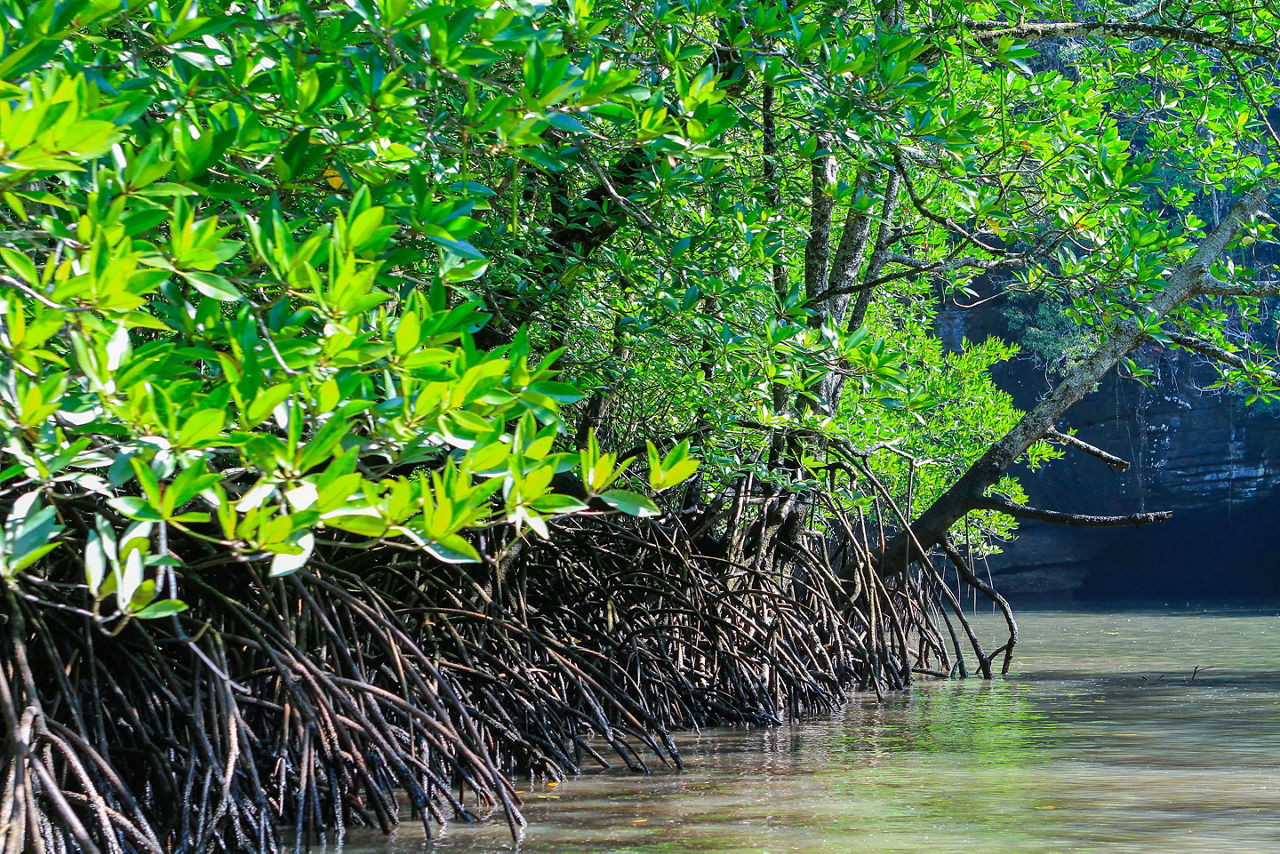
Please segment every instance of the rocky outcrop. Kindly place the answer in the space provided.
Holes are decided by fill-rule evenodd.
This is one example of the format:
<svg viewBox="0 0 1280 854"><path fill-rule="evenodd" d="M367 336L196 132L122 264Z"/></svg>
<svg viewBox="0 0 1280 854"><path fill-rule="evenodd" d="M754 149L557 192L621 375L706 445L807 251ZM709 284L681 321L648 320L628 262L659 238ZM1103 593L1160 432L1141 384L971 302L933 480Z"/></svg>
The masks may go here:
<svg viewBox="0 0 1280 854"><path fill-rule="evenodd" d="M1272 532L1280 518L1280 409L1266 405L1246 407L1238 396L1205 390L1213 375L1198 356L1152 347L1141 356L1154 373L1148 387L1110 374L1095 392L1073 408L1059 428L1073 428L1082 439L1132 462L1126 473L1073 449L1036 472L1017 470L1032 505L1071 512L1118 514L1167 509L1176 511L1173 521L1137 529L1083 529L1024 522L1016 539L988 564L1001 589L1017 603L1048 599L1125 599L1176 603L1213 600L1280 600L1280 556ZM981 340L991 333L1011 337L999 308L982 311L947 310L941 316L938 329L945 341ZM1025 409L1049 388L1042 368L1027 358L999 367L995 379Z"/></svg>

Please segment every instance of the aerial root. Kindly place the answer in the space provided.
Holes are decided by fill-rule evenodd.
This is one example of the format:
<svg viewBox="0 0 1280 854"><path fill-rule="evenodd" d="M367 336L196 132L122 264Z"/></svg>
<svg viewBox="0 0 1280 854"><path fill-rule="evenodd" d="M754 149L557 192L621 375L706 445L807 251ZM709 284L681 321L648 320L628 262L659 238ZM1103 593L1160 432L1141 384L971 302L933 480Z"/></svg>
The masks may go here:
<svg viewBox="0 0 1280 854"><path fill-rule="evenodd" d="M36 596L6 590L7 625L0 633L0 710L8 724L0 786L0 852L280 850L282 829L304 847L359 825L391 830L408 812L426 826L502 813L515 835L524 824L512 778L523 773L556 779L615 762L639 772L682 761L670 733L682 728L723 724L767 725L835 708L852 688L882 692L904 687L915 672L946 673L953 665L939 634L936 587L921 575L886 587L855 536L838 547L787 522L800 507L765 501L759 519L719 538L691 535L677 516L643 521L580 517L562 523L549 541L530 541L493 564L450 567L404 551L340 552L286 578L265 581L247 564L229 561L182 576L189 611L176 618L133 624L111 637L84 615L75 584L42 582ZM72 579L79 568L70 564L53 574Z"/></svg>

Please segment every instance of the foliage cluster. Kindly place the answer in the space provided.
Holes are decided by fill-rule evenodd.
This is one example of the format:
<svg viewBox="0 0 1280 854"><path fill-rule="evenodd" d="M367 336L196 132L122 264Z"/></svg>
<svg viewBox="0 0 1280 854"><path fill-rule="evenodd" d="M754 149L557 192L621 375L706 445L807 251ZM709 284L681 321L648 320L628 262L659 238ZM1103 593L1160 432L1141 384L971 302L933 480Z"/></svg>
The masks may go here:
<svg viewBox="0 0 1280 854"><path fill-rule="evenodd" d="M925 552L940 546L964 581L1007 608L967 567L952 528L974 549L991 547L1027 509L1008 467L1052 458L1056 423L1102 374L1149 340L1208 355L1228 382L1270 401L1280 392L1272 354L1252 337L1276 278L1247 264L1276 233L1264 206L1280 175L1280 139L1265 107L1280 97L1275 3L1188 0L1185 10L1108 1L1073 10L1029 0L927 3L568 0L172 0L0 0L0 571L6 612L0 706L8 721L6 851L39 837L63 846L171 848L182 820L131 800L153 769L122 782L107 725L87 713L104 693L152 763L204 780L198 847L275 840L270 822L393 824L398 788L426 815L467 814L455 784L517 816L505 772L516 766L564 774L594 730L634 765L626 734L668 755L664 728L819 708L846 686L896 687L917 672L965 672L964 654L940 641L940 614L963 609ZM1083 347L1046 400L1024 415L987 373L1016 348L993 339L946 352L932 330L939 294L965 293L986 276L1012 277L1041 329L1078 329ZM271 780L300 792L296 803L269 795L262 756L278 756ZM104 649L129 657L119 678L100 666ZM971 638L979 672L990 676L992 658ZM606 627L583 625L585 602ZM182 753L180 731L205 752Z"/></svg>
<svg viewBox="0 0 1280 854"><path fill-rule="evenodd" d="M546 535L548 520L588 505L551 488L556 473L586 470L587 498L640 515L657 511L646 497L610 487L620 474L615 458L557 446L562 404L582 398L575 387L555 379L558 351L535 353L524 333L499 347L480 349L473 338L486 319L476 298L455 287L482 274L486 262L470 242L489 191L439 154L450 150L429 95L457 95L444 112L463 134L480 130L528 157L541 146L522 113L442 86L411 94L408 69L372 69L367 26L389 10L333 10L316 21L307 6L270 20L188 6L130 11L76 2L15 10L6 45L2 193L7 223L4 278L3 487L10 507L4 578L14 580L64 542L84 556L88 594L102 618L167 616L179 608L176 578L189 568L224 561L263 561L263 576L284 576L330 548L371 549L388 538L447 562L480 560L469 532L502 525ZM444 27L476 28L479 41L537 53L540 36L526 12L424 9L395 26L408 47L435 79L476 78L501 55L425 55L415 40ZM620 72L593 75L546 101L555 117L599 101L632 77ZM651 470L655 487L678 482L674 460Z"/></svg>

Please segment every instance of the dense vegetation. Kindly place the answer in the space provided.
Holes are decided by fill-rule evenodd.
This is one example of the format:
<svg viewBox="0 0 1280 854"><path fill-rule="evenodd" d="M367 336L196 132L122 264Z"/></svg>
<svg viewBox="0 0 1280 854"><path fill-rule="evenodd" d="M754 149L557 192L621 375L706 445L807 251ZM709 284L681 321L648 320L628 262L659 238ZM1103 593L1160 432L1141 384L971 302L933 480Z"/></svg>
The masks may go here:
<svg viewBox="0 0 1280 854"><path fill-rule="evenodd" d="M1162 516L1100 517L1027 507L1009 466L1094 449L1059 422L1100 377L1146 346L1189 348L1221 364L1223 384L1271 402L1280 388L1261 336L1276 274L1250 265L1276 233L1265 207L1280 177L1280 12L1274 3L819 2L543 0L289 0L243 3L0 0L0 576L0 711L5 719L0 851L273 849L284 825L306 838L359 823L393 828L406 802L427 824L498 807L518 826L514 773L571 774L585 761L678 762L669 729L718 722L768 723L830 706L849 688L896 689L917 673L990 675L1017 640L983 651L940 567L1008 609L969 566L1027 516L1074 524L1139 524ZM1017 349L994 339L947 352L932 332L941 299L992 285L1019 292L1018 309L1071 344L1054 391L1024 415L989 381L988 368Z"/></svg>

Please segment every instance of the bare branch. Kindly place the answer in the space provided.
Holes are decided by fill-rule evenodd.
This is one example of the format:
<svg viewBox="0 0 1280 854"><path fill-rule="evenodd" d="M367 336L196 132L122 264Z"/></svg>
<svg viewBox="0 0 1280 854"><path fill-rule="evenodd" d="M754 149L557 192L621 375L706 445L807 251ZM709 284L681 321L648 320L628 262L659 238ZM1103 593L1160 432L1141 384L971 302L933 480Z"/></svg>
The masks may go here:
<svg viewBox="0 0 1280 854"><path fill-rule="evenodd" d="M1206 276L1196 289L1197 294L1209 296L1230 296L1249 297L1272 296L1280 295L1280 280L1272 281L1256 281L1238 285L1224 282L1215 278Z"/></svg>
<svg viewBox="0 0 1280 854"><path fill-rule="evenodd" d="M901 177L913 207L923 216L941 226L977 248L993 254L1000 254L1001 250L997 247L984 243L956 222L930 209L926 203L927 199L921 196L910 177L906 162L906 157L902 151L894 150L894 159L897 172Z"/></svg>
<svg viewBox="0 0 1280 854"><path fill-rule="evenodd" d="M891 263L907 267L906 271L888 274L868 281L829 288L815 295L811 301L816 304L835 297L868 290L908 276L930 273L943 273L963 269L990 271L1017 267L1026 263L1028 257L1020 254L991 259L972 256L945 261L931 262L901 254L883 253L879 257L881 265Z"/></svg>
<svg viewBox="0 0 1280 854"><path fill-rule="evenodd" d="M597 178L610 199L620 206L623 211L647 229L655 229L654 224L643 211L634 205L631 201L620 194L607 173L591 155L583 142L579 142L579 151L590 172Z"/></svg>
<svg viewBox="0 0 1280 854"><path fill-rule="evenodd" d="M1018 504L996 496L983 496L973 502L973 509L993 510L1020 519L1031 519L1056 524L1078 527L1106 527L1137 526L1169 520L1173 515L1173 511L1157 511L1115 516L1106 516L1068 513L1037 508Z"/></svg>
<svg viewBox="0 0 1280 854"><path fill-rule="evenodd" d="M1237 353L1229 351L1205 339L1181 333L1172 332L1167 334L1170 340L1181 347L1200 354L1212 360L1223 363L1249 373L1258 374L1272 378L1280 377L1274 370L1260 365L1253 365Z"/></svg>
<svg viewBox="0 0 1280 854"><path fill-rule="evenodd" d="M87 312L93 309L81 306L70 306L57 303L20 280L10 276L0 274L0 288L9 288L20 292L46 307L62 311L73 312Z"/></svg>
<svg viewBox="0 0 1280 854"><path fill-rule="evenodd" d="M969 21L962 25L981 32L976 37L983 41L995 41L1005 37L1017 39L1038 39L1109 36L1135 39L1142 38L1156 38L1169 42L1181 42L1219 51L1244 54L1275 60L1280 58L1280 46L1255 43L1193 28L1133 21L1073 22L1025 22L1010 26L1006 22L990 21Z"/></svg>
<svg viewBox="0 0 1280 854"><path fill-rule="evenodd" d="M1067 445L1097 458L1120 471L1127 471L1131 465L1128 461L1094 446L1072 435L1061 432L1051 426L1046 433L1047 437L1060 444Z"/></svg>

